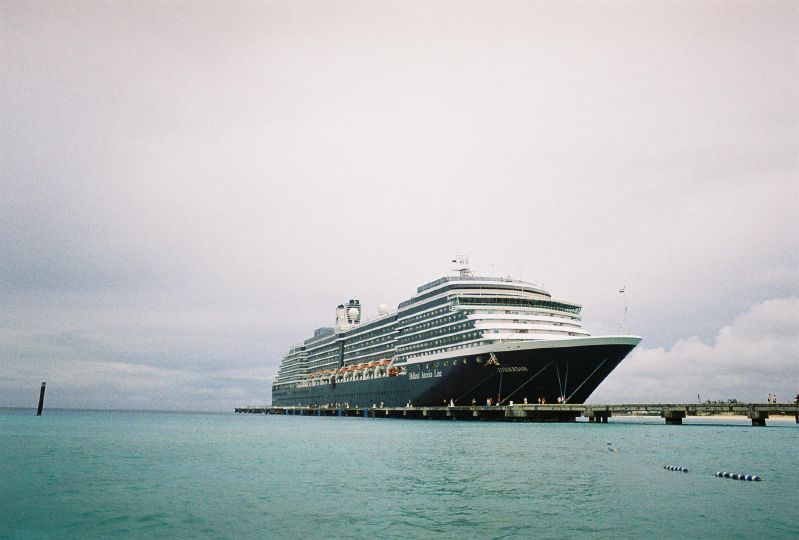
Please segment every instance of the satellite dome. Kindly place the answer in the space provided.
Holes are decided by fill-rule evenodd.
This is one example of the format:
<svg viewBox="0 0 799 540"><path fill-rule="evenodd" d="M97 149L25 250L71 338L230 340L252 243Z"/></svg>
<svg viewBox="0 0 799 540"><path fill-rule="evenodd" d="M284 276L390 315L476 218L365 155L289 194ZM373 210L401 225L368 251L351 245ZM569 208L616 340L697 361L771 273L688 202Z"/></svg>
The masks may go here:
<svg viewBox="0 0 799 540"><path fill-rule="evenodd" d="M357 318L359 313L358 309L354 307L351 307L347 312L348 317L353 320Z"/></svg>
<svg viewBox="0 0 799 540"><path fill-rule="evenodd" d="M378 305L378 313L381 315L385 315L389 313L389 305L383 303Z"/></svg>

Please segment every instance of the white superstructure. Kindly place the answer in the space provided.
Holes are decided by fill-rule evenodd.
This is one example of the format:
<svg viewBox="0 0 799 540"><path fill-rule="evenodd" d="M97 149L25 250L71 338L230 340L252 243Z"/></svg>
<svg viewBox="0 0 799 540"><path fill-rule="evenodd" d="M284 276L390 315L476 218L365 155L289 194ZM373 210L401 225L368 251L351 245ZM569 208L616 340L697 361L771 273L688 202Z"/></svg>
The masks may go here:
<svg viewBox="0 0 799 540"><path fill-rule="evenodd" d="M509 344L554 340L566 340L591 336L580 325L581 306L575 303L553 300L550 293L529 283L506 278L472 276L462 259L459 275L441 278L418 288L416 295L399 305L397 310L391 313L382 305L379 318L362 323L360 304L356 299L338 307L335 327L317 329L313 337L293 347L283 361L274 386L315 384L338 380L343 381L358 377L387 377L389 369L404 371L405 366L422 361L433 356L440 359L463 354L464 350L479 347L481 351L490 351L492 347L506 349Z"/></svg>

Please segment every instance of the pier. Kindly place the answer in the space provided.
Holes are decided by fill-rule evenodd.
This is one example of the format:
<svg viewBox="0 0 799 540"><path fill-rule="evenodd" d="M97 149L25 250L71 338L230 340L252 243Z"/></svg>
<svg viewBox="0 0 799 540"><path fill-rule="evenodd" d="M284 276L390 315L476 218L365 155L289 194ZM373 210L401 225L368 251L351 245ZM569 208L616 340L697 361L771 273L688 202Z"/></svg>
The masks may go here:
<svg viewBox="0 0 799 540"><path fill-rule="evenodd" d="M799 404L775 404L711 403L706 404L527 404L492 406L377 407L364 407L268 406L235 408L236 413L311 416L338 416L376 418L435 419L534 422L574 422L579 417L587 418L589 423L606 423L611 416L661 416L667 425L681 425L685 417L692 416L720 416L737 415L749 418L753 426L765 426L769 416L793 416L799 424Z"/></svg>

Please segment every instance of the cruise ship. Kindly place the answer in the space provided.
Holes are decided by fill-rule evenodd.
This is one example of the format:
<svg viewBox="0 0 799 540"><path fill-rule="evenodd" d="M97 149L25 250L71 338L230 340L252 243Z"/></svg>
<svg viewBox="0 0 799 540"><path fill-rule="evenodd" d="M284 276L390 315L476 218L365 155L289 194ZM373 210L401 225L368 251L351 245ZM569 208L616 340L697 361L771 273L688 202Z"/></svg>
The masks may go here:
<svg viewBox="0 0 799 540"><path fill-rule="evenodd" d="M642 339L631 335L592 336L581 327L581 305L553 298L549 292L528 282L507 278L473 276L466 261L461 261L456 275L444 277L418 287L416 294L393 310L381 304L378 317L364 322L360 302L353 299L337 307L334 327L318 328L310 338L291 348L282 363L272 387L272 403L277 406L340 406L363 407L379 406L506 405L514 403L582 403Z"/></svg>

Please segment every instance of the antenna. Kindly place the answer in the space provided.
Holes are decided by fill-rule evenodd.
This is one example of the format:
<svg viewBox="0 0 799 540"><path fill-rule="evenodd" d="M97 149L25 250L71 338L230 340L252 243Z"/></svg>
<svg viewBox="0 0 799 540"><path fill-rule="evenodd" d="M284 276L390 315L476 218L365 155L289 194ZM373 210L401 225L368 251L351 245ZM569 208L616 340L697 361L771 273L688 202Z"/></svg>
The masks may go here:
<svg viewBox="0 0 799 540"><path fill-rule="evenodd" d="M456 255L456 257L451 261L457 265L453 270L459 273L459 277L467 277L472 275L471 271L469 268L469 256L461 254L462 255Z"/></svg>
<svg viewBox="0 0 799 540"><path fill-rule="evenodd" d="M624 307L623 314L622 324L619 330L621 334L623 332L629 333L629 329L626 328L627 324L627 315L628 311L626 295L626 284L618 292L622 295Z"/></svg>

